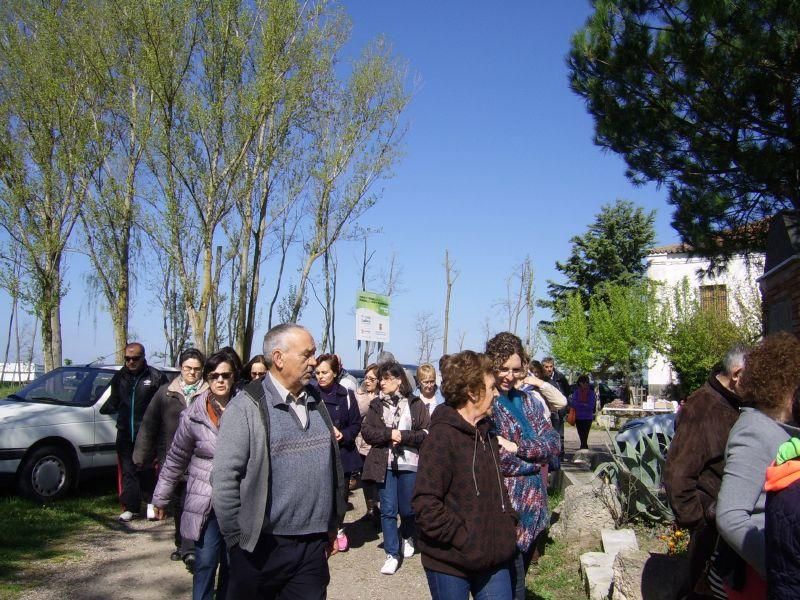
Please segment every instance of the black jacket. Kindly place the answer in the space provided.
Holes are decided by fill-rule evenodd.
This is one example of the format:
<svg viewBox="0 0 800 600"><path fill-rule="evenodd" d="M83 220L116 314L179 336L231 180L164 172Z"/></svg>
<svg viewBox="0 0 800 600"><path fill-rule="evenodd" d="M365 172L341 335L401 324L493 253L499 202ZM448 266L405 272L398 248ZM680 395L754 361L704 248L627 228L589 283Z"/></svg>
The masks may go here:
<svg viewBox="0 0 800 600"><path fill-rule="evenodd" d="M180 377L176 377L173 381L160 387L150 402L145 412L136 438L133 459L134 463L138 465L150 465L156 458L162 467L166 461L166 456L180 421L180 416L183 411L199 394L208 389L208 385L203 381L190 398L185 398L181 388Z"/></svg>
<svg viewBox="0 0 800 600"><path fill-rule="evenodd" d="M565 375L556 369L555 368L553 374L548 382L555 386L566 398L569 398L571 394L570 386Z"/></svg>
<svg viewBox="0 0 800 600"><path fill-rule="evenodd" d="M119 433L130 435L131 443L135 441L143 416L151 400L160 387L167 382L166 376L159 370L146 364L139 373L134 374L124 367L113 376L110 385L111 390L109 399L100 410L100 414L110 414L117 413L117 428Z"/></svg>
<svg viewBox="0 0 800 600"><path fill-rule="evenodd" d="M767 493L765 534L766 542L768 596L769 600L794 600L800 597L800 480L780 491Z"/></svg>

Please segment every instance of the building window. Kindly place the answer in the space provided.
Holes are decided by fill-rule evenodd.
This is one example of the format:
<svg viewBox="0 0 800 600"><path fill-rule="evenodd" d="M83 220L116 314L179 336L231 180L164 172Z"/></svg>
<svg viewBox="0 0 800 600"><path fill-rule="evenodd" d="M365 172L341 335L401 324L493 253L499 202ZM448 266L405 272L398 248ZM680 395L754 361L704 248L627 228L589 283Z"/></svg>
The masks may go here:
<svg viewBox="0 0 800 600"><path fill-rule="evenodd" d="M700 298L701 308L705 310L711 310L726 317L728 313L727 290L725 285L706 285L700 287Z"/></svg>

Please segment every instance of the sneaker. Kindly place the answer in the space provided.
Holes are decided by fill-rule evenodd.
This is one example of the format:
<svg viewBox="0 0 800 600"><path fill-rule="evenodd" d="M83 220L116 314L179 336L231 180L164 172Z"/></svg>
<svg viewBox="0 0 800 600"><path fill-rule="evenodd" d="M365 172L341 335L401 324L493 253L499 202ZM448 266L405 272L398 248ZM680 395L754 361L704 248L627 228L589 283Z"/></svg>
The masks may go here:
<svg viewBox="0 0 800 600"><path fill-rule="evenodd" d="M396 572L399 565L398 559L391 555L387 555L385 562L380 571L383 574L392 575Z"/></svg>
<svg viewBox="0 0 800 600"><path fill-rule="evenodd" d="M348 538L347 537L343 530L339 530L336 540L338 552L344 552L348 550L349 546Z"/></svg>
<svg viewBox="0 0 800 600"><path fill-rule="evenodd" d="M412 558L415 552L415 547L413 538L403 539L403 547L402 549L404 558Z"/></svg>
<svg viewBox="0 0 800 600"><path fill-rule="evenodd" d="M194 575L195 557L194 553L188 553L182 558L188 572Z"/></svg>
<svg viewBox="0 0 800 600"><path fill-rule="evenodd" d="M119 515L118 520L122 522L129 522L133 520L134 516L134 515L131 511L127 510L126 510Z"/></svg>
<svg viewBox="0 0 800 600"><path fill-rule="evenodd" d="M177 549L171 553L170 556L170 560L174 562L180 561L182 560L182 556L181 551Z"/></svg>

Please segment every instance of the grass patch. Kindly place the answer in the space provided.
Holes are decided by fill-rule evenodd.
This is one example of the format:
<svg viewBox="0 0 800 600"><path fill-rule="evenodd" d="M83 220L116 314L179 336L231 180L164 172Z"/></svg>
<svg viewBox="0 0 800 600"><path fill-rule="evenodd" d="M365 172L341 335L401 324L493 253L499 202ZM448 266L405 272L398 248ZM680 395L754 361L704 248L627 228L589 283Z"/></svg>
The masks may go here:
<svg viewBox="0 0 800 600"><path fill-rule="evenodd" d="M575 554L575 549L562 542L548 539L544 555L540 559L537 565L532 566L527 579L527 600L585 600L586 596L579 572L579 556Z"/></svg>
<svg viewBox="0 0 800 600"><path fill-rule="evenodd" d="M5 398L11 394L16 392L24 386L18 383L0 383L0 398Z"/></svg>
<svg viewBox="0 0 800 600"><path fill-rule="evenodd" d="M32 561L65 561L80 555L69 543L69 537L98 524L105 525L113 524L118 505L116 493L110 490L107 482L98 483L83 489L80 494L49 505L43 505L13 496L0 497L0 598L13 598L24 589L18 582L19 576L31 566Z"/></svg>

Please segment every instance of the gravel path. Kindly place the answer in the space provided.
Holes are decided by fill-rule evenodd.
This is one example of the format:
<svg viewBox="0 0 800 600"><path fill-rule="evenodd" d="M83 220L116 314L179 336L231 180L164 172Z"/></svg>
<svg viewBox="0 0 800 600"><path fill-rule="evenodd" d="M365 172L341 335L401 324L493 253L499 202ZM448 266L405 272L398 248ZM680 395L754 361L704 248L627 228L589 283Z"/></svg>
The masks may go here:
<svg viewBox="0 0 800 600"><path fill-rule="evenodd" d="M40 582L36 588L24 593L19 600L60 600L67 597L73 600L157 600L191 597L191 576L180 562L169 561L169 555L173 548L171 521L151 522L136 520L127 525L114 521L104 522L69 541L71 559L32 563L22 582L33 579ZM361 489L350 496L355 509L347 513L346 529L352 548L331 558L331 583L328 589L328 598L332 600L358 600L396 598L407 600L425 599L430 597L418 555L406 560L395 575L388 576L378 573L386 556L378 546L381 540L377 528L357 519L366 512Z"/></svg>

